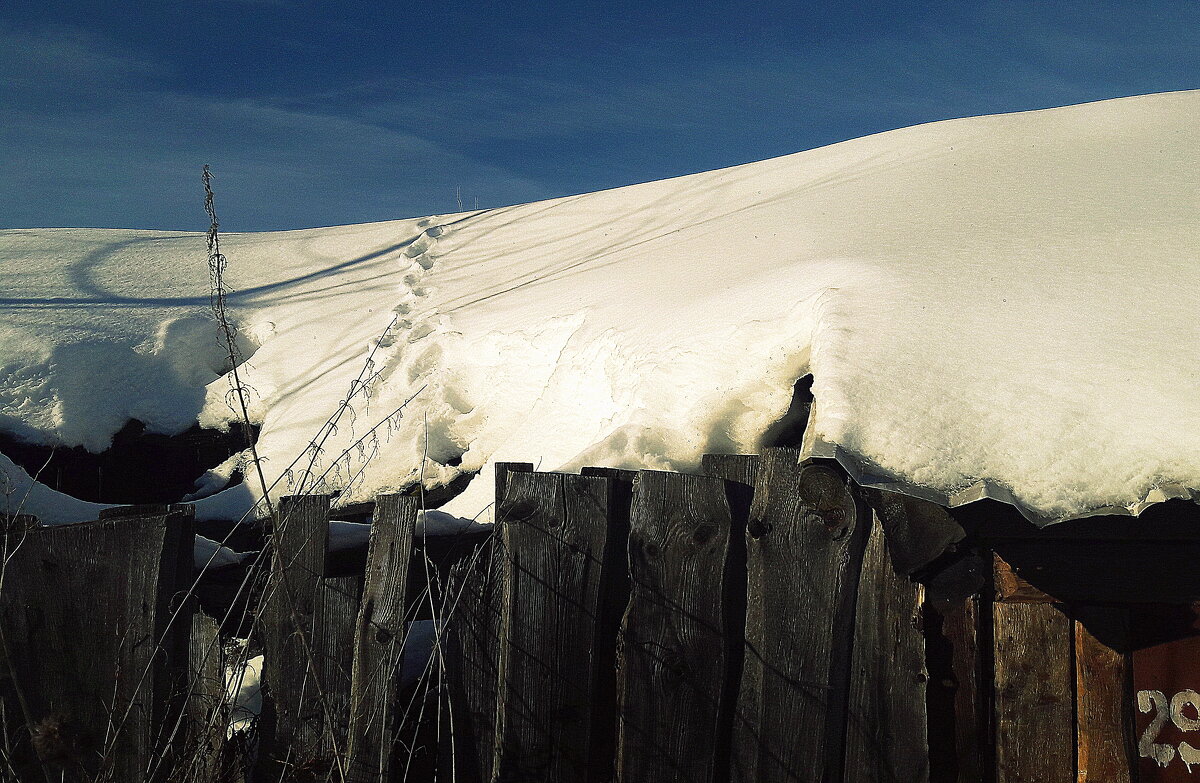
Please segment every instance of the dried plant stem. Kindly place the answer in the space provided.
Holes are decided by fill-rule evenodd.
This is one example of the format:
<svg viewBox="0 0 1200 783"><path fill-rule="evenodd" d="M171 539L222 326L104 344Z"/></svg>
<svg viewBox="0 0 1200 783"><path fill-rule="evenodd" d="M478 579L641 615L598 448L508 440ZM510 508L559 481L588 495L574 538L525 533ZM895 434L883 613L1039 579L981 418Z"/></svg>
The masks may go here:
<svg viewBox="0 0 1200 783"><path fill-rule="evenodd" d="M242 358L236 340L236 329L230 321L227 312L227 300L228 290L223 279L228 259L220 252L219 237L219 226L211 183L212 175L209 166L205 164L202 176L205 192L205 209L211 221L207 236L208 260L210 279L210 308L217 323L220 337L230 366L231 391L236 400L247 444L263 493L263 498L271 518L276 517L254 438L250 434L250 417L248 409L248 388L243 384L239 371Z"/></svg>

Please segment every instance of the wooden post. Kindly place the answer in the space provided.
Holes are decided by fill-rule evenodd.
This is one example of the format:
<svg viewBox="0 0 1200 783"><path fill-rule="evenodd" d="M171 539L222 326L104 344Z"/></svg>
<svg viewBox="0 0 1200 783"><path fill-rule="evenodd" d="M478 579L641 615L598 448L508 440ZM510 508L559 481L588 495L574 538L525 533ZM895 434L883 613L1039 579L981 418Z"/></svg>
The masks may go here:
<svg viewBox="0 0 1200 783"><path fill-rule="evenodd" d="M609 778L608 765L597 768L592 747L607 727L593 725L597 647L615 642L599 638L598 630L604 605L604 555L609 549L609 520L615 509L615 491L612 479L517 471L509 475L499 517L505 550L503 597L493 779L507 781L601 781Z"/></svg>
<svg viewBox="0 0 1200 783"><path fill-rule="evenodd" d="M712 780L722 741L719 731L725 675L724 578L732 522L724 480L643 470L634 485L629 546L629 564L632 586L618 647L618 729L617 780L623 783L651 783L674 780L702 783Z"/></svg>
<svg viewBox="0 0 1200 783"><path fill-rule="evenodd" d="M405 637L407 579L419 502L417 498L394 495L378 496L371 529L362 602L356 621L347 749L346 783L390 780L398 719L396 697L399 690L400 665Z"/></svg>
<svg viewBox="0 0 1200 783"><path fill-rule="evenodd" d="M997 782L1002 783L1037 781L1041 783L1075 783L1075 729L1073 712L1072 651L1074 636L1071 621L1056 605L1045 603L997 603L993 605L993 619Z"/></svg>
<svg viewBox="0 0 1200 783"><path fill-rule="evenodd" d="M799 463L796 449L766 449L761 457L747 535L747 574L746 655L734 731L731 776L736 782L839 780L842 762L854 600L864 544L864 524L843 475L829 467Z"/></svg>
<svg viewBox="0 0 1200 783"><path fill-rule="evenodd" d="M1076 607L1074 612L1077 742L1077 783L1129 783L1136 758L1132 708L1134 700L1129 684L1131 680L1128 655L1129 611L1126 607Z"/></svg>
<svg viewBox="0 0 1200 783"><path fill-rule="evenodd" d="M284 498L280 506L280 522L272 534L273 556L270 579L259 623L264 652L264 712L263 763L268 780L280 775L279 763L299 774L320 774L344 764L347 719L349 711L350 669L354 625L357 612L359 578L352 577L324 580L328 531L329 496L296 496Z"/></svg>
<svg viewBox="0 0 1200 783"><path fill-rule="evenodd" d="M9 558L0 597L0 637L6 669L2 683L10 739L23 754L32 780L80 781L93 779L146 780L151 772L161 778L160 757L176 758L183 735L163 730L180 722L178 695L188 676L187 643L191 628L193 604L181 595L191 580L193 538L188 515L165 515L15 531L3 538L4 555ZM35 752L27 743L31 731Z"/></svg>
<svg viewBox="0 0 1200 783"><path fill-rule="evenodd" d="M871 527L857 593L844 779L848 783L863 783L901 781L920 783L929 779L929 746L927 732L925 647L921 627L922 587L897 574L889 558L882 526L877 521Z"/></svg>

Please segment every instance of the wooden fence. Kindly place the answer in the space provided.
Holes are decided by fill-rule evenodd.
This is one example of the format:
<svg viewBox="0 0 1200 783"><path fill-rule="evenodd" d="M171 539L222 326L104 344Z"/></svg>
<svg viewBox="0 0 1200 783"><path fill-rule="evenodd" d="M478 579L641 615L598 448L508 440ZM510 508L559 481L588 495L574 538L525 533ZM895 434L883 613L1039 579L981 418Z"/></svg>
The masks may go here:
<svg viewBox="0 0 1200 783"><path fill-rule="evenodd" d="M22 780L318 781L651 782L1117 781L1137 779L1127 608L1111 609L1113 596L1054 597L1034 586L1042 572L1009 564L1028 536L995 537L987 524L966 522L927 502L855 486L835 465L801 462L797 451L780 448L755 456L706 456L700 475L587 468L580 475L536 472L527 463L497 465L497 525L494 531L439 539L417 536L418 499L394 495L377 498L367 553L337 560L328 549L329 497L285 498L262 566L191 575L193 524L186 508L140 509L141 515L51 529L10 521L0 601L6 764ZM229 735L225 673L232 636L249 636L264 655L263 706L253 743ZM419 618L433 621L434 654L415 683L405 678L405 643Z"/></svg>

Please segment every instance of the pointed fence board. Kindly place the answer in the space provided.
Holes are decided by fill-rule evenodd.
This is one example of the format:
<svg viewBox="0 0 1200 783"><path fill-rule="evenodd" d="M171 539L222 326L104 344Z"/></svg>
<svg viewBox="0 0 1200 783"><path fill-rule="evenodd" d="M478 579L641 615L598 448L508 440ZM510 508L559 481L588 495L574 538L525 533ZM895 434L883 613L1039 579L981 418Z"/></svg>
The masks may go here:
<svg viewBox="0 0 1200 783"><path fill-rule="evenodd" d="M940 557L965 537L965 531L946 509L932 502L899 493L873 488L863 488L860 495L870 505L883 529L892 563L897 572L911 575Z"/></svg>
<svg viewBox="0 0 1200 783"><path fill-rule="evenodd" d="M613 479L550 473L511 472L498 514L504 546L504 579L493 779L519 781L601 781L609 778L609 764L595 757L595 744L606 744L600 735L611 730L611 723L594 725L594 703L599 672L596 665L597 649L615 644L615 640L599 638L600 617L604 609L605 553L611 551L609 522L616 508Z"/></svg>
<svg viewBox="0 0 1200 783"><path fill-rule="evenodd" d="M354 649L347 748L346 783L390 780L396 734L400 715L397 700L401 662L406 631L406 590L419 499L392 494L378 497L371 528L362 600L355 623Z"/></svg>
<svg viewBox="0 0 1200 783"><path fill-rule="evenodd" d="M1075 783L1075 729L1073 696L1072 651L1074 636L1071 620L1055 605L1046 603L997 603L993 604L993 653L994 667L997 783L1037 782L1042 783Z"/></svg>
<svg viewBox="0 0 1200 783"><path fill-rule="evenodd" d="M897 574L888 556L883 528L876 520L869 535L857 594L846 740L845 780L860 783L885 783L893 781L920 783L929 779L929 752L927 731L925 646L920 625L922 587Z"/></svg>
<svg viewBox="0 0 1200 783"><path fill-rule="evenodd" d="M724 481L716 478L641 470L634 485L629 546L631 593L618 644L618 727L617 780L626 783L652 783L670 780L704 783L713 779L714 765L721 753L720 716L726 676L724 578L732 521Z"/></svg>
<svg viewBox="0 0 1200 783"><path fill-rule="evenodd" d="M1086 606L1076 608L1073 613L1076 689L1077 749L1077 783L1130 783L1136 757L1136 746L1132 708L1134 701L1130 686L1131 678L1127 648L1129 637L1129 609L1121 607Z"/></svg>
<svg viewBox="0 0 1200 783"><path fill-rule="evenodd" d="M27 529L2 537L7 564L0 599L0 636L3 640L4 673L0 679L11 742L29 781L146 780L153 769L161 777L158 758L175 758L184 735L163 730L179 724L180 699L188 674L187 645L192 623L193 602L182 599L191 578L193 539L190 515L180 514ZM29 748L29 731L35 735L36 754Z"/></svg>
<svg viewBox="0 0 1200 783"><path fill-rule="evenodd" d="M842 762L854 598L861 564L865 526L843 475L829 467L800 463L797 449L766 449L761 457L747 534L746 653L734 727L731 774L734 782L839 780Z"/></svg>

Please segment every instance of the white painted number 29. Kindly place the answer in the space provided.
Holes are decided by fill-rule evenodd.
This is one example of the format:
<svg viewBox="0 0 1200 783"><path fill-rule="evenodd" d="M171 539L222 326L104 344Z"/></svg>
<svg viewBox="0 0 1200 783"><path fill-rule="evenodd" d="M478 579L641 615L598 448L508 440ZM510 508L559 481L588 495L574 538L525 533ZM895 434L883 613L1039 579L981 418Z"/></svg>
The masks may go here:
<svg viewBox="0 0 1200 783"><path fill-rule="evenodd" d="M1140 712L1145 713L1155 711L1155 716L1139 739L1138 750L1141 757L1153 759L1161 767L1167 767L1178 753L1179 758L1187 766L1189 774L1193 765L1200 764L1200 750L1185 741L1179 743L1178 748L1155 741L1169 719L1180 731L1191 731L1200 729L1200 694L1190 688L1177 693L1169 700L1163 692L1155 690L1142 690L1137 693L1137 705ZM1197 718L1190 717L1183 712L1186 705L1190 705Z"/></svg>

